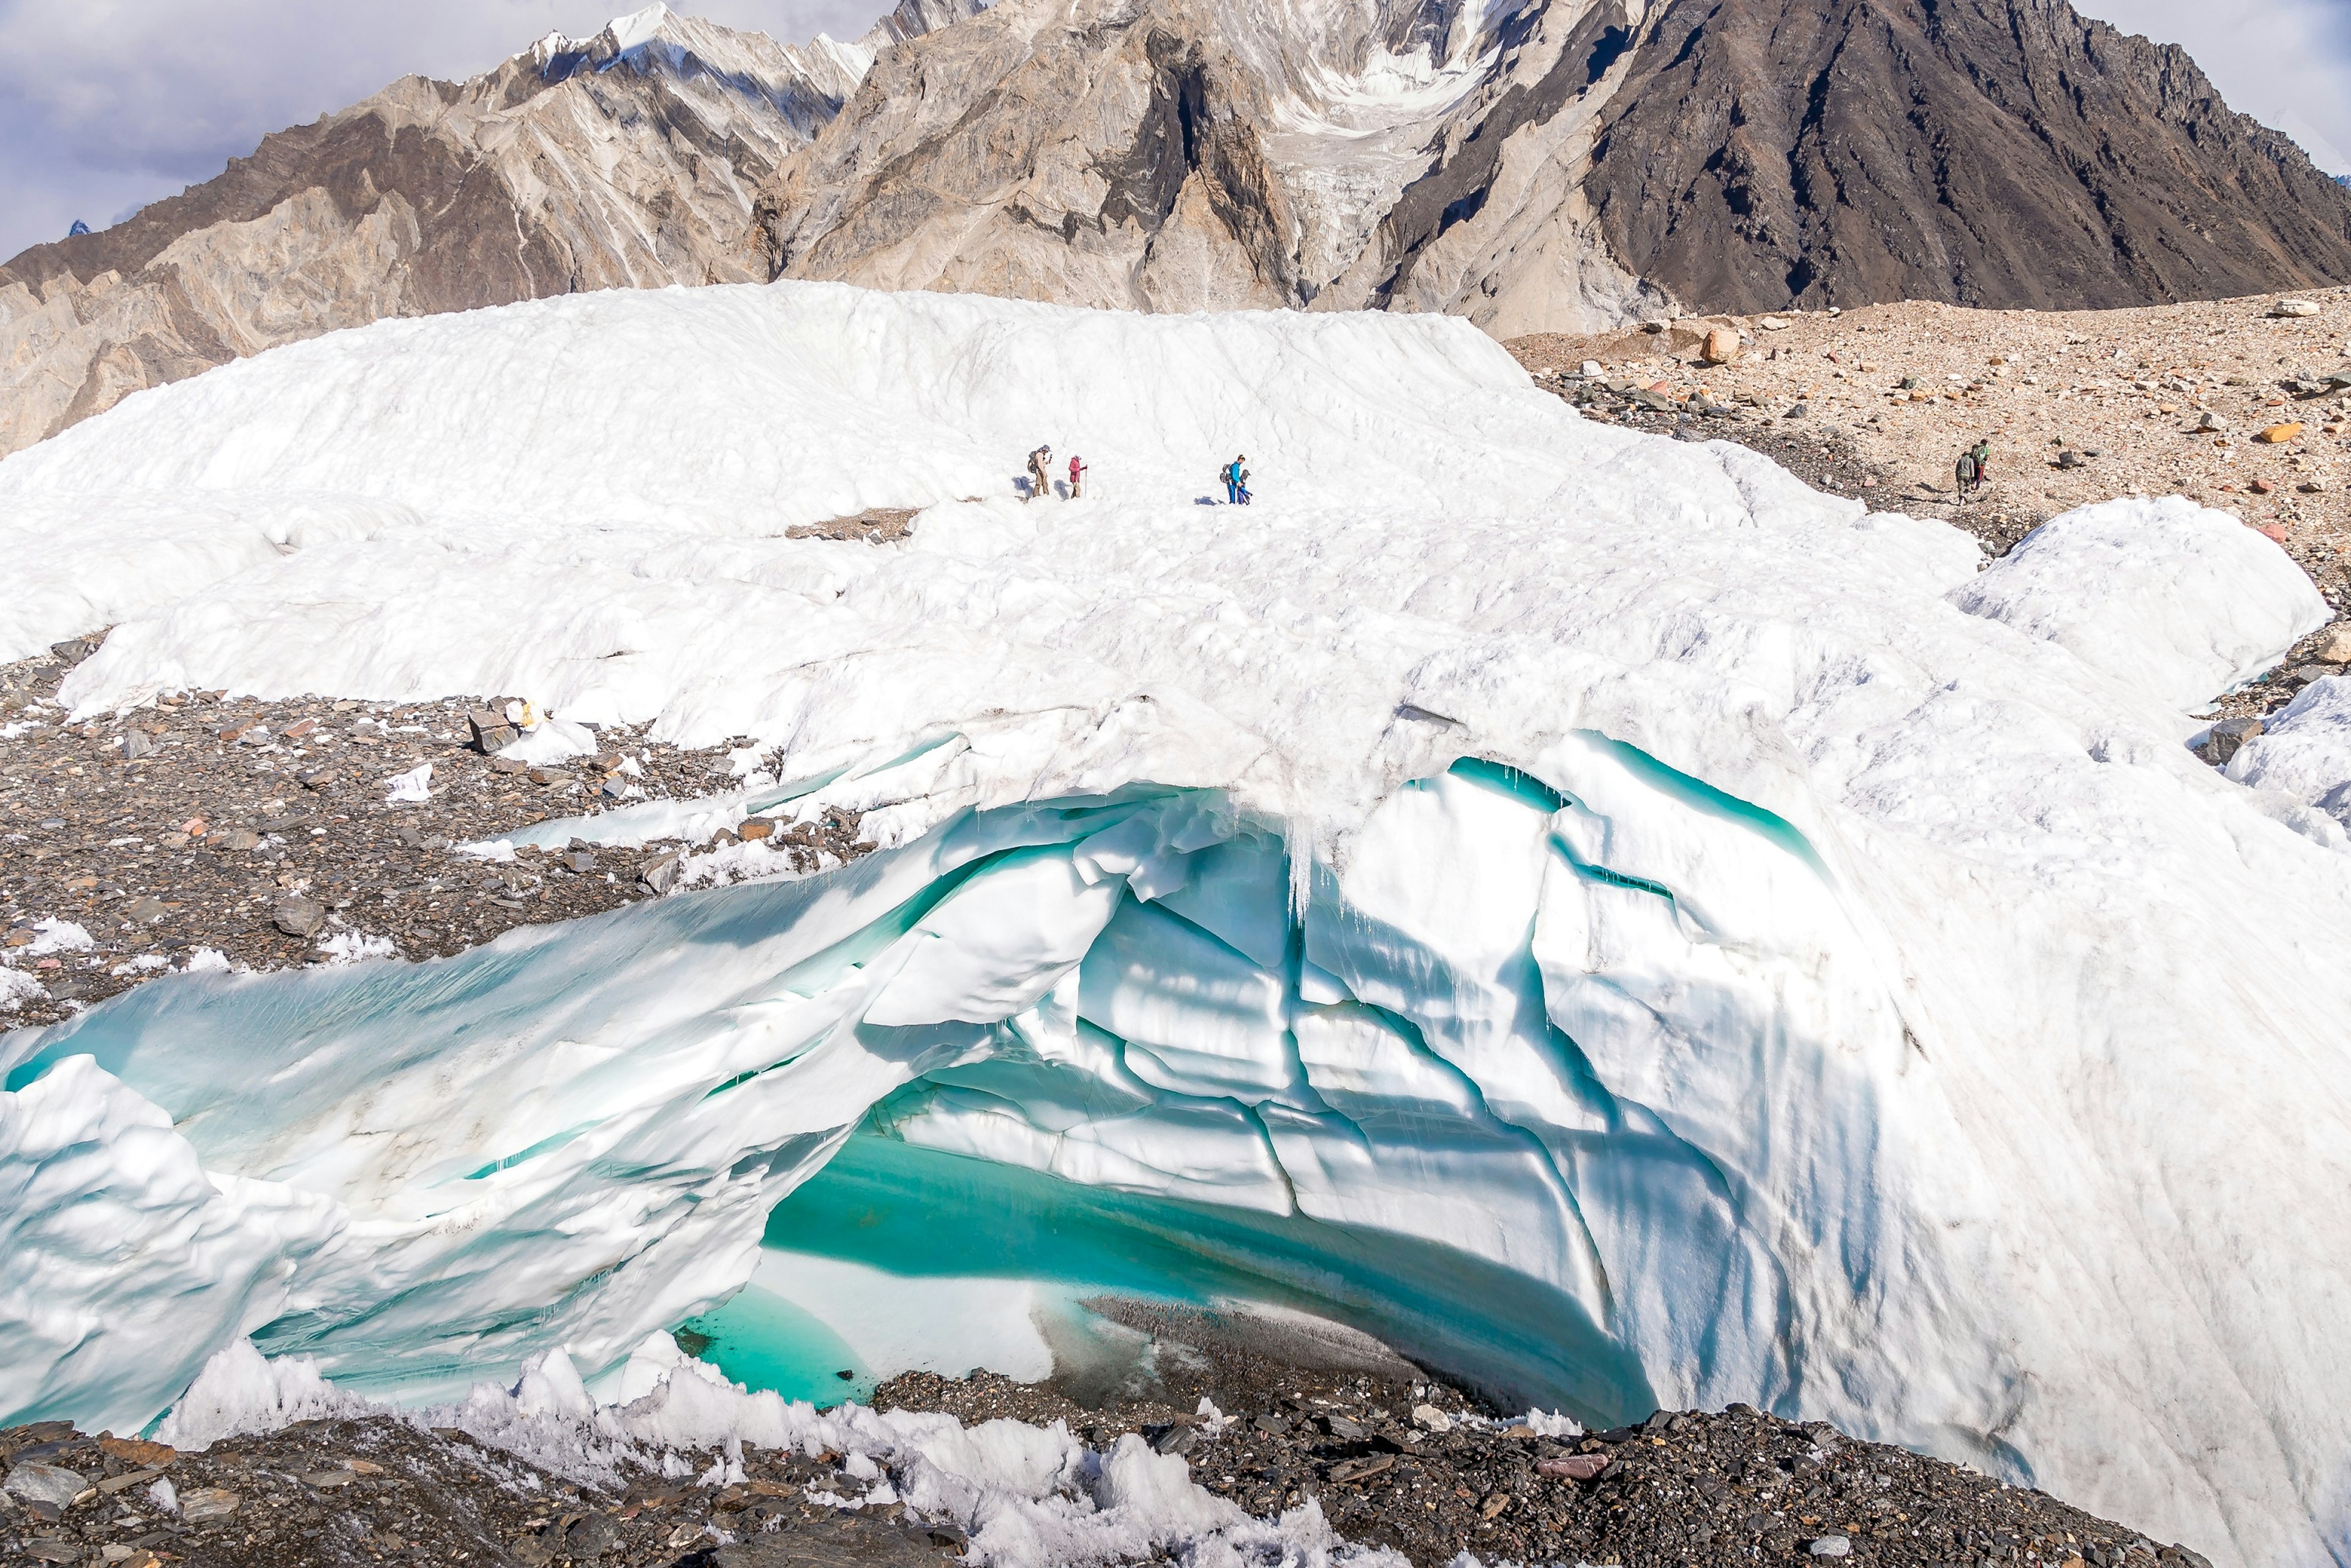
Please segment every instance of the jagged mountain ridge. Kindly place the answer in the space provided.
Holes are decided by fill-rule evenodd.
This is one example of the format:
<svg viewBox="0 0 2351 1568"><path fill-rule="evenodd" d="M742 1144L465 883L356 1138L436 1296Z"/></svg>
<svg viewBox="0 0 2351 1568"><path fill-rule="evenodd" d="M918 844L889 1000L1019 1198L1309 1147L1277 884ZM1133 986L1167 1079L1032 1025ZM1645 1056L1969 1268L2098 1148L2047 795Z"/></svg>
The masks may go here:
<svg viewBox="0 0 2351 1568"><path fill-rule="evenodd" d="M487 74L459 84L407 77L350 109L272 135L215 179L150 205L114 227L31 248L0 267L0 455L23 447L130 394L275 345L386 317L463 309L585 289L748 280L765 276L757 246L746 243L756 191L789 154L830 120L869 68L875 51L968 14L972 0L905 0L861 43L792 46L650 7L581 40L551 35Z"/></svg>
<svg viewBox="0 0 2351 1568"><path fill-rule="evenodd" d="M1991 306L2102 306L2240 294L2351 278L2351 197L2285 139L2227 110L2188 57L2084 19L2054 0L904 0L859 43L790 47L651 7L581 41L554 36L468 83L406 78L350 110L272 136L218 177L106 230L30 249L0 269L0 455L101 410L131 392L279 343L386 316L459 309L579 289L798 277L1153 309L1375 308L1463 313L1496 335L1607 327L1675 307L1701 312L1921 298Z"/></svg>
<svg viewBox="0 0 2351 1568"><path fill-rule="evenodd" d="M1206 0L1008 0L983 16L896 51L779 177L762 204L762 227L778 273L897 287L964 288L1145 309L1267 306L1433 309L1467 314L1496 334L1607 327L1667 301L1704 312L1920 298L1998 307L2102 307L2250 293L2351 278L2351 201L2288 140L2229 110L2186 54L2085 19L2061 0L1522 0L1479 8L1450 0L1339 0L1235 8Z"/></svg>

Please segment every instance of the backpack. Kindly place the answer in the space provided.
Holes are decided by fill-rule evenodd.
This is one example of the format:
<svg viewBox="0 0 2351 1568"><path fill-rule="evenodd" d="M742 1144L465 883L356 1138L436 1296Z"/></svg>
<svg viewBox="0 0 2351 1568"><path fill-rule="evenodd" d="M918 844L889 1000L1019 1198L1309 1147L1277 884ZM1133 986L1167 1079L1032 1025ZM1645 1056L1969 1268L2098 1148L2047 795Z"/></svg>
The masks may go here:
<svg viewBox="0 0 2351 1568"><path fill-rule="evenodd" d="M1961 454L1957 464L1957 476L1961 485L1973 484L1979 476L1979 464L1972 452Z"/></svg>

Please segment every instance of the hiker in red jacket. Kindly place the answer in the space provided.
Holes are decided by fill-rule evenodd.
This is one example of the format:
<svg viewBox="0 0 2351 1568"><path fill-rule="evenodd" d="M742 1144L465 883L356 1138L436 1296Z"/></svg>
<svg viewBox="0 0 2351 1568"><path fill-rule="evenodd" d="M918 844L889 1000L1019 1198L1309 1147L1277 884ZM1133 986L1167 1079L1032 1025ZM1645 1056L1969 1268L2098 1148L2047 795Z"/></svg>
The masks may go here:
<svg viewBox="0 0 2351 1568"><path fill-rule="evenodd" d="M1083 476L1087 467L1077 455L1072 455L1069 463L1069 498L1073 500L1081 497Z"/></svg>

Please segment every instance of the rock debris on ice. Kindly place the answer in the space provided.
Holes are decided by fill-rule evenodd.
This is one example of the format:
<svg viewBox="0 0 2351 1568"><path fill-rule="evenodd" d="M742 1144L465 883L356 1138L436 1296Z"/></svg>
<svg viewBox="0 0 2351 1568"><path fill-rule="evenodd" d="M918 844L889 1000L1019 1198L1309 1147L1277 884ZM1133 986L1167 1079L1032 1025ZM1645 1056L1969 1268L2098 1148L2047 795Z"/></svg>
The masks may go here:
<svg viewBox="0 0 2351 1568"><path fill-rule="evenodd" d="M171 685L376 697L528 691L573 722L647 722L681 744L737 743L859 820L880 851L833 874L668 897L423 966L360 963L263 979L175 976L0 1049L4 1249L0 1413L146 1421L237 1338L423 1398L453 1362L514 1368L561 1343L594 1378L748 1278L769 1210L882 1103L889 1135L1284 1237L1256 1266L1301 1281L1358 1268L1365 1326L1494 1390L1612 1417L1746 1401L1963 1458L2243 1561L2318 1563L2344 1523L2330 1479L2351 1455L2351 1385L2327 1302L2349 1299L2351 855L2323 812L2213 774L2186 748L2199 704L2315 625L2308 585L2273 546L2192 507L2139 501L2070 518L1996 570L1954 530L1817 495L1743 449L1658 441L1584 423L1458 319L1335 315L1155 318L792 285L570 298L330 335L150 392L0 464L0 540L25 586L0 608L0 657L116 622L63 695L87 711ZM1094 465L1085 502L1014 500L1021 455L1045 440ZM789 538L791 529L881 507L921 509L903 544ZM1249 512L1216 506L1217 465L1244 451L1259 478Z"/></svg>

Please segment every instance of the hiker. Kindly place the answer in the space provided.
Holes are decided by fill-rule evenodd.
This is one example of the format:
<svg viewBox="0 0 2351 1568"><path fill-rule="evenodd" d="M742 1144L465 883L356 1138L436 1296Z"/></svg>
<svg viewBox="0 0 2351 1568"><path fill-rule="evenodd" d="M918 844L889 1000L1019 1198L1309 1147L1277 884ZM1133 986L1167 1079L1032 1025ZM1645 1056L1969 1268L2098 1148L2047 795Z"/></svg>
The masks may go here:
<svg viewBox="0 0 2351 1568"><path fill-rule="evenodd" d="M1046 492L1049 485L1048 467L1050 457L1050 445L1041 445L1030 454L1028 460L1029 486L1023 504Z"/></svg>
<svg viewBox="0 0 2351 1568"><path fill-rule="evenodd" d="M1228 489L1228 503L1233 505L1245 504L1243 488L1248 476L1242 465L1247 460L1245 455L1241 455L1227 465L1220 476Z"/></svg>
<svg viewBox="0 0 2351 1568"><path fill-rule="evenodd" d="M1991 451L1988 440L1980 440L1975 445L1961 455L1956 465L1956 474L1959 497L1964 499L1980 488L1989 476L1989 462Z"/></svg>
<svg viewBox="0 0 2351 1568"><path fill-rule="evenodd" d="M1083 476L1087 467L1077 455L1072 455L1069 463L1069 498L1073 500L1081 497Z"/></svg>

